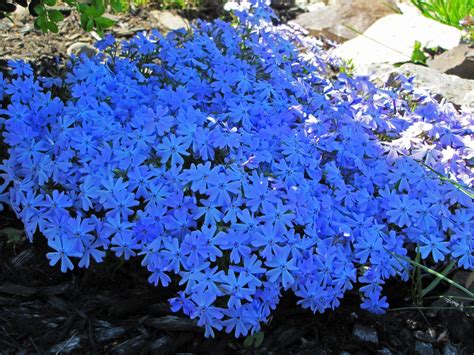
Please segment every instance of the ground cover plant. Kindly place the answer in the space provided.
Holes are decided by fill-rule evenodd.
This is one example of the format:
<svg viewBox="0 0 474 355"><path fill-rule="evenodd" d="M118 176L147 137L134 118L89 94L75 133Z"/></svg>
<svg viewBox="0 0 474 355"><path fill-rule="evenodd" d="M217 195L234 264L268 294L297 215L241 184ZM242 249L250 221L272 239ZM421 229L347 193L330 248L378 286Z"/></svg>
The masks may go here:
<svg viewBox="0 0 474 355"><path fill-rule="evenodd" d="M391 86L377 87L366 78L331 74L330 67L339 63L319 47L319 42L286 25L272 25L273 14L264 4L254 3L250 10L235 9L233 22L197 22L193 30L172 32L165 37L158 32L140 33L130 41L119 44L109 35L97 44L102 53L93 58L72 58L66 77L36 77L28 63L10 62L12 79L0 78L0 94L7 106L1 113L8 158L1 164L1 200L12 208L24 224L29 239L46 238L52 250L45 256L64 272L102 261L107 252L125 260L137 257L150 273L149 282L164 288L177 281L182 290L170 300L171 310L191 316L212 337L216 329L243 336L257 332L270 317L284 291L292 291L299 299L298 304L317 313L337 307L345 292L357 287L362 297L361 307L375 313L382 313L390 306L382 288L386 280L395 276L407 281L412 267L408 258L418 255L417 262L432 267L454 261L457 268L474 269L473 241L474 219L472 187L474 150L472 112L458 109L413 89L410 78L398 77Z"/></svg>

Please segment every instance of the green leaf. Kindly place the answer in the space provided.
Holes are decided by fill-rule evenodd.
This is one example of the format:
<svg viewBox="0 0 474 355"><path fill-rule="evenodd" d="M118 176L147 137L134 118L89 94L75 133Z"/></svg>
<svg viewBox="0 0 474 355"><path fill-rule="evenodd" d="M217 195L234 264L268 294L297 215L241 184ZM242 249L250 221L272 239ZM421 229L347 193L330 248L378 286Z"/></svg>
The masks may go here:
<svg viewBox="0 0 474 355"><path fill-rule="evenodd" d="M86 15L92 18L96 18L101 16L105 11L105 8L98 9L92 6L89 6L84 4L80 4L79 6L79 10L81 13Z"/></svg>
<svg viewBox="0 0 474 355"><path fill-rule="evenodd" d="M86 12L89 6L83 3L79 3L81 4L78 4L78 11L82 14L86 14Z"/></svg>
<svg viewBox="0 0 474 355"><path fill-rule="evenodd" d="M0 231L0 236L3 237L7 236L7 244L19 245L23 243L26 239L26 236L24 232L20 230L12 228L4 228L4 229Z"/></svg>
<svg viewBox="0 0 474 355"><path fill-rule="evenodd" d="M82 13L80 17L80 22L81 26L85 31L86 29L89 18L87 15L83 14Z"/></svg>
<svg viewBox="0 0 474 355"><path fill-rule="evenodd" d="M48 21L46 24L47 27L49 31L51 31L53 33L57 33L59 32L59 28L58 27L54 22Z"/></svg>
<svg viewBox="0 0 474 355"><path fill-rule="evenodd" d="M102 0L93 0L92 3L93 7L97 9L98 11L102 11L102 9L104 13L105 11L104 1Z"/></svg>
<svg viewBox="0 0 474 355"><path fill-rule="evenodd" d="M439 278L443 281L447 282L460 290L464 293L471 297L473 300L474 298L474 293L470 291L461 285L438 272L429 268L406 257L392 253L391 254L393 255L397 258L401 258L401 259L406 261L415 266L420 268L429 273Z"/></svg>
<svg viewBox="0 0 474 355"><path fill-rule="evenodd" d="M415 41L414 48L411 57L411 62L415 64L419 64L426 65L427 58L421 48L421 42L417 41Z"/></svg>
<svg viewBox="0 0 474 355"><path fill-rule="evenodd" d="M41 0L43 4L50 6L52 6L56 5L56 0Z"/></svg>
<svg viewBox="0 0 474 355"><path fill-rule="evenodd" d="M44 15L46 11L44 5L40 4L38 5L34 8L34 12L39 16L40 16Z"/></svg>
<svg viewBox="0 0 474 355"><path fill-rule="evenodd" d="M89 19L86 25L85 31L86 30L88 32L90 32L94 27L94 23L93 19Z"/></svg>
<svg viewBox="0 0 474 355"><path fill-rule="evenodd" d="M264 334L263 332L259 332L254 335L255 336L255 340L254 344L255 348L256 348L260 347L264 340Z"/></svg>
<svg viewBox="0 0 474 355"><path fill-rule="evenodd" d="M35 21L34 24L36 28L41 30L42 32L46 33L48 30L47 24L47 20L44 15L40 15Z"/></svg>
<svg viewBox="0 0 474 355"><path fill-rule="evenodd" d="M248 335L245 339L243 345L248 348L251 347L253 343L255 338L254 335Z"/></svg>
<svg viewBox="0 0 474 355"><path fill-rule="evenodd" d="M102 38L105 36L103 29L100 25L96 24L96 25L95 29L99 36Z"/></svg>
<svg viewBox="0 0 474 355"><path fill-rule="evenodd" d="M110 3L111 8L116 12L122 12L123 10L122 2L119 0L111 0Z"/></svg>
<svg viewBox="0 0 474 355"><path fill-rule="evenodd" d="M424 297L436 287L441 281L441 279L439 278L435 278L427 287L422 290L421 295L423 297ZM456 264L456 262L455 261L451 261L448 265L441 273L442 275L446 276L452 269Z"/></svg>
<svg viewBox="0 0 474 355"><path fill-rule="evenodd" d="M100 18L95 18L94 20L98 26L99 25L103 29L111 27L114 25L115 25L116 21L113 20L105 17L98 17Z"/></svg>
<svg viewBox="0 0 474 355"><path fill-rule="evenodd" d="M64 20L64 16L63 15L60 11L56 10L48 10L48 15L51 21L55 23L59 22Z"/></svg>

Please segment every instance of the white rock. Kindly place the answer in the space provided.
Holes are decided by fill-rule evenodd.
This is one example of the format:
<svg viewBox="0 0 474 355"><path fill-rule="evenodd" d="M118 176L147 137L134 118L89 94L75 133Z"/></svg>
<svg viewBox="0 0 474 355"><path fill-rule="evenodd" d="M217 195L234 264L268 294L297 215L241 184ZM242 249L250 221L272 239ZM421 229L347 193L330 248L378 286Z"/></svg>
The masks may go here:
<svg viewBox="0 0 474 355"><path fill-rule="evenodd" d="M417 65L410 63L405 64L398 68L388 64L381 63L377 64L366 65L356 68L355 75L367 75L373 80L380 80L385 82L389 79L391 75L401 73L407 76L414 76L414 86L419 89L425 90L434 95L438 95L459 106L465 106L470 108L474 108L474 80L464 79L454 75L445 74L433 68Z"/></svg>
<svg viewBox="0 0 474 355"><path fill-rule="evenodd" d="M293 21L310 32L315 35L322 35L332 40L341 42L355 37L360 33L364 31L378 19L392 13L397 12L397 0L330 0L323 3L319 3L308 7L311 11L300 15Z"/></svg>
<svg viewBox="0 0 474 355"><path fill-rule="evenodd" d="M78 42L71 44L67 49L67 53L70 57L72 55L79 56L83 54L90 58L96 55L98 51L97 50L96 48L88 43L82 42Z"/></svg>
<svg viewBox="0 0 474 355"><path fill-rule="evenodd" d="M453 27L445 25L417 14L411 13L407 14L394 14L386 16L378 20L361 35L344 43L334 50L334 54L346 60L351 59L356 67L373 63L396 63L409 61L413 50L415 41L419 41L425 47L435 47L439 46L445 49L450 49L458 45L461 39L461 31Z"/></svg>
<svg viewBox="0 0 474 355"><path fill-rule="evenodd" d="M166 11L152 10L150 12L150 16L153 20L155 26L164 31L169 31L176 30L182 28L188 28L189 24L184 18L170 11Z"/></svg>

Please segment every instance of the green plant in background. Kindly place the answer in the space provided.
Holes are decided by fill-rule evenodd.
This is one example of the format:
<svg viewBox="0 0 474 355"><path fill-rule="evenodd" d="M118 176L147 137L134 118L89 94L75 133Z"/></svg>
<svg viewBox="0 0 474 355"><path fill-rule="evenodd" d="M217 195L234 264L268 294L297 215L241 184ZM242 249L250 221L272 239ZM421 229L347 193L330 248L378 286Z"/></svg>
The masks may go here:
<svg viewBox="0 0 474 355"><path fill-rule="evenodd" d="M421 11L423 15L442 23L462 29L463 28L461 21L465 20L468 17L474 15L474 0L411 0L412 3Z"/></svg>
<svg viewBox="0 0 474 355"><path fill-rule="evenodd" d="M119 12L123 11L122 0L92 0L85 2L78 0L62 0L66 4L80 13L80 23L82 28L87 31L95 30L100 36L104 36L104 29L108 28L114 25L116 21L104 16L107 9L115 12ZM65 19L62 12L55 7L59 1L55 0L34 0L28 1L18 1L17 4L23 7L28 6L31 15L35 17L34 24L35 28L45 33L49 32L58 33L59 29L58 24ZM0 18L7 17L16 10L16 4L6 8L0 7Z"/></svg>
<svg viewBox="0 0 474 355"><path fill-rule="evenodd" d="M252 335L248 335L245 339L244 342L244 346L247 348L253 347L256 348L260 347L264 340L264 333L262 332L258 332Z"/></svg>
<svg viewBox="0 0 474 355"><path fill-rule="evenodd" d="M415 41L414 48L411 57L410 61L415 64L426 65L427 61L427 57L424 52L422 48L421 42L417 41Z"/></svg>
<svg viewBox="0 0 474 355"><path fill-rule="evenodd" d="M349 76L353 76L355 68L352 58L348 60L343 62L341 66L338 68L340 73L343 73Z"/></svg>
<svg viewBox="0 0 474 355"><path fill-rule="evenodd" d="M182 9L199 8L201 4L200 0L162 0L164 1L160 1L160 4L161 8L166 9Z"/></svg>
<svg viewBox="0 0 474 355"><path fill-rule="evenodd" d="M126 12L131 10L130 9L133 7L137 8L146 6L150 2L147 0L119 0L122 7L122 11Z"/></svg>

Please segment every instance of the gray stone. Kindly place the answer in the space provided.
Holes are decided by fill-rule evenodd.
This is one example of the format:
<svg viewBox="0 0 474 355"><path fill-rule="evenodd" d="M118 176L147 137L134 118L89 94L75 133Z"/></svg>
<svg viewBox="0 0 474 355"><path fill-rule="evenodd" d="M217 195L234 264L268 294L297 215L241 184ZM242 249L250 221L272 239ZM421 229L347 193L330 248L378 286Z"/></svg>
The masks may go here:
<svg viewBox="0 0 474 355"><path fill-rule="evenodd" d="M293 21L307 30L314 35L322 35L332 40L342 42L355 37L362 33L378 19L387 15L395 13L396 7L396 0L330 0L327 6L320 5L321 3L311 7L312 11L300 15Z"/></svg>
<svg viewBox="0 0 474 355"><path fill-rule="evenodd" d="M96 55L98 51L97 50L96 48L91 45L87 43L81 42L76 42L69 46L67 50L67 54L70 56L72 55L79 56L83 54L90 58Z"/></svg>
<svg viewBox="0 0 474 355"><path fill-rule="evenodd" d="M456 76L442 73L433 68L417 65L410 63L405 64L398 68L391 64L375 64L356 67L355 72L358 75L366 75L377 81L386 82L393 74L403 74L407 76L414 76L414 84L416 88L426 90L434 95L438 95L459 106L466 106L474 109L474 81L460 78Z"/></svg>
<svg viewBox="0 0 474 355"><path fill-rule="evenodd" d="M149 12L150 17L154 23L154 26L158 27L161 31L167 32L183 28L188 28L189 24L187 20L175 13L168 11L153 10Z"/></svg>
<svg viewBox="0 0 474 355"><path fill-rule="evenodd" d="M429 66L447 74L456 75L462 78L469 79L474 79L474 48L466 44L462 44L437 56L428 62Z"/></svg>
<svg viewBox="0 0 474 355"><path fill-rule="evenodd" d="M370 327L368 327L357 323L354 325L353 332L353 336L360 341L369 343L378 344L378 336L376 330Z"/></svg>
<svg viewBox="0 0 474 355"><path fill-rule="evenodd" d="M345 60L351 60L355 66L359 66L376 63L401 63L410 61L414 46L415 41L419 41L423 47L440 47L446 49L450 49L459 45L461 38L461 31L454 27L448 26L414 13L408 14L392 14L384 17L378 20L361 35L346 42L334 50L334 54Z"/></svg>
<svg viewBox="0 0 474 355"><path fill-rule="evenodd" d="M415 353L418 355L434 355L434 350L432 344L428 343L425 343L420 341L416 341L415 344Z"/></svg>

